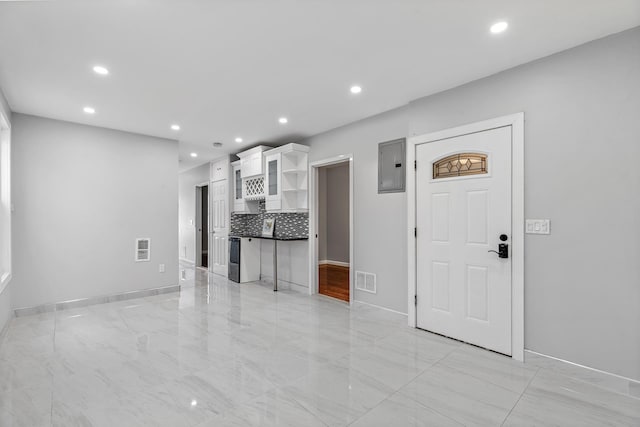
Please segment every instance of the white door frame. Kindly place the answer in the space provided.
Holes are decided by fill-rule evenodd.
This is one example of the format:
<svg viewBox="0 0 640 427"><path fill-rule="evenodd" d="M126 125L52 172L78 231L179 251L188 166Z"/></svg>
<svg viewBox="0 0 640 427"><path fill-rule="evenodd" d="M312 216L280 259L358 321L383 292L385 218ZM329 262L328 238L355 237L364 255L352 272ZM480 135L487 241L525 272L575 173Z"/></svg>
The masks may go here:
<svg viewBox="0 0 640 427"><path fill-rule="evenodd" d="M310 295L318 293L318 240L316 237L318 225L318 217L317 210L319 206L318 197L318 169L325 166L348 162L349 166L349 256L349 304L351 305L354 300L354 279L355 275L353 270L354 260L354 214L353 207L354 193L353 191L354 173L353 169L354 163L352 154L345 154L313 162L309 166L309 187L310 191L309 198L309 291Z"/></svg>
<svg viewBox="0 0 640 427"><path fill-rule="evenodd" d="M201 191L202 193L202 187L211 185L208 180L195 185L194 188L196 193L195 208L194 234L195 252L194 266L197 268L206 268L202 266L202 259L201 255L202 249L202 238L201 233L198 232L198 227L206 222L207 226L207 232L210 233L209 214L206 218L202 218L202 208L201 204L202 200ZM211 245L209 243L207 248L208 258L207 262L209 263L210 249ZM207 205L209 210L209 200L207 200ZM207 242L209 242L209 235Z"/></svg>
<svg viewBox="0 0 640 427"><path fill-rule="evenodd" d="M512 279L512 358L519 361L524 361L524 112L431 133L407 138L407 164L414 164L416 157L416 149L418 145L507 126L512 126L512 235L511 239ZM416 173L414 168L408 168L407 179L407 203L408 227L407 231L408 251L408 326L416 328L416 311L415 298L417 290L416 257L416 240L415 236L416 218Z"/></svg>

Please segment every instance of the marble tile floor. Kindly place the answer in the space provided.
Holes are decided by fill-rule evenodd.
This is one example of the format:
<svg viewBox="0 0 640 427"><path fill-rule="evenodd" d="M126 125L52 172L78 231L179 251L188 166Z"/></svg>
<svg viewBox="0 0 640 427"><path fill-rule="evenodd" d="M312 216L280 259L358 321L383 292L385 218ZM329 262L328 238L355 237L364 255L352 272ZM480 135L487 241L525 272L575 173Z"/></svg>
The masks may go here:
<svg viewBox="0 0 640 427"><path fill-rule="evenodd" d="M357 303L350 310L345 304L320 296L311 297L285 288L275 294L267 283L237 284L189 267L181 292L23 317L13 319L0 349L0 426L297 426L614 426L640 426L640 399L617 393L539 365L517 363L509 358L406 326L406 317Z"/></svg>

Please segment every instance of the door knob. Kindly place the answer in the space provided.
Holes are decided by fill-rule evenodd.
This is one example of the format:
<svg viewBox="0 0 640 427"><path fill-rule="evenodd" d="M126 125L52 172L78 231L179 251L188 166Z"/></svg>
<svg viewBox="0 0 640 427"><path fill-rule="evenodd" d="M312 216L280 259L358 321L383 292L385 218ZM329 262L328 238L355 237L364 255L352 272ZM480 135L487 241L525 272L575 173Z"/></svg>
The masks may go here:
<svg viewBox="0 0 640 427"><path fill-rule="evenodd" d="M508 244L502 243L501 242L498 246L498 251L492 250L487 251L489 252L497 253L499 258L505 259L509 258Z"/></svg>

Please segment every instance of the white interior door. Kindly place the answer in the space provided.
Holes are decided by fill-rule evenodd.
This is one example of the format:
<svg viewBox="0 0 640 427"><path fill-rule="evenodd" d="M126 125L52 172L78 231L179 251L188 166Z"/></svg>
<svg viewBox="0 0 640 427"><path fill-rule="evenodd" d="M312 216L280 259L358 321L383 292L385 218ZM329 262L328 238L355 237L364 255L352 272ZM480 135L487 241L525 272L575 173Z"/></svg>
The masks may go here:
<svg viewBox="0 0 640 427"><path fill-rule="evenodd" d="M511 126L499 128L422 144L416 146L416 223L417 227L416 254L417 293L416 322L418 327L490 349L511 356L511 258L498 258L497 252L499 243L510 244L511 238Z"/></svg>
<svg viewBox="0 0 640 427"><path fill-rule="evenodd" d="M211 248L210 252L211 256L209 261L210 265L210 270L214 273L222 275L226 277L228 273L228 243L229 221L228 213L229 211L228 180L225 179L211 183L209 187L210 197L210 225L211 235L210 244Z"/></svg>

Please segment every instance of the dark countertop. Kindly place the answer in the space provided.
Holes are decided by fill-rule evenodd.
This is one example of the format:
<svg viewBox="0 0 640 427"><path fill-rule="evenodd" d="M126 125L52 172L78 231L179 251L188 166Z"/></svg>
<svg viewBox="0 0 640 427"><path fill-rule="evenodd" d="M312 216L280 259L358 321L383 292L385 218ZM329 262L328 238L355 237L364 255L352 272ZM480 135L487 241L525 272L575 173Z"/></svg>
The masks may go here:
<svg viewBox="0 0 640 427"><path fill-rule="evenodd" d="M246 238L265 239L269 240L288 241L297 241L308 240L308 236L288 237L281 237L277 236L273 237L268 237L260 235L248 235L230 234L229 237Z"/></svg>

